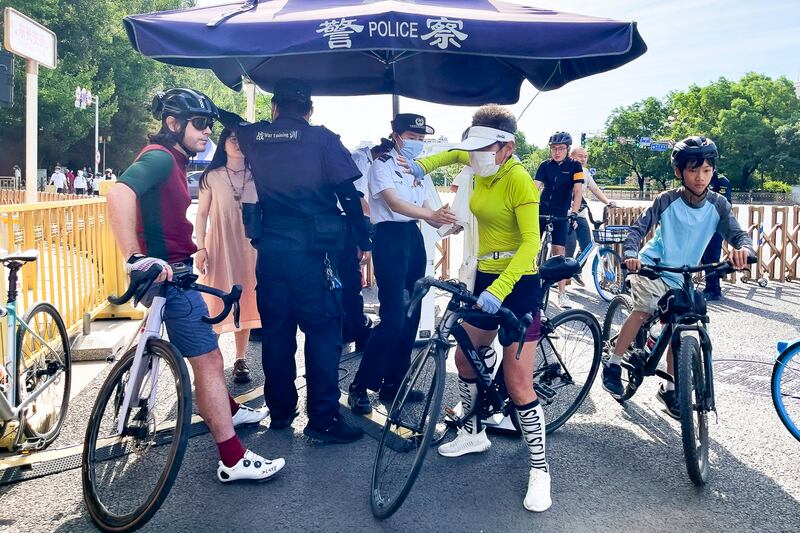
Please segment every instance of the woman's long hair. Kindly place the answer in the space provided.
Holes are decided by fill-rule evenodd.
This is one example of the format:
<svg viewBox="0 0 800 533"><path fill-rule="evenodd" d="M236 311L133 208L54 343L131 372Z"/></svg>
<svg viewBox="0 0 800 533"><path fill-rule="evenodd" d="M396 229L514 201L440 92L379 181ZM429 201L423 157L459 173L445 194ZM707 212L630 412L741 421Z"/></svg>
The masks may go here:
<svg viewBox="0 0 800 533"><path fill-rule="evenodd" d="M211 161L201 175L199 186L203 189L208 189L207 176L213 170L226 166L228 159L225 147L226 142L233 132L227 128L224 128L219 136L216 149ZM249 161L245 158L245 169L249 168Z"/></svg>

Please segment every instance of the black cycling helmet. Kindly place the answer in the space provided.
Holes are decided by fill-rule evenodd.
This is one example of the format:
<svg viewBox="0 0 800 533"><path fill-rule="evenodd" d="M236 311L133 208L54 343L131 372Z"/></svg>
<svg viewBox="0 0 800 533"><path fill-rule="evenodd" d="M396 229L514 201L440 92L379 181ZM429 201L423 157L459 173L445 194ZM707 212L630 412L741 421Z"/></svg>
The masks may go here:
<svg viewBox="0 0 800 533"><path fill-rule="evenodd" d="M675 144L671 154L671 160L673 165L677 168L682 170L690 159L699 161L708 160L715 161L718 157L718 151L715 143L710 139L700 136L691 136Z"/></svg>
<svg viewBox="0 0 800 533"><path fill-rule="evenodd" d="M566 144L569 148L572 144L572 138L570 134L566 132L560 131L550 136L548 143L548 145L559 144Z"/></svg>
<svg viewBox="0 0 800 533"><path fill-rule="evenodd" d="M204 116L212 118L218 118L218 110L215 104L205 95L201 92L186 88L175 88L165 91L159 91L152 100L152 112L154 117L160 121L170 115L183 118L189 118L199 116Z"/></svg>

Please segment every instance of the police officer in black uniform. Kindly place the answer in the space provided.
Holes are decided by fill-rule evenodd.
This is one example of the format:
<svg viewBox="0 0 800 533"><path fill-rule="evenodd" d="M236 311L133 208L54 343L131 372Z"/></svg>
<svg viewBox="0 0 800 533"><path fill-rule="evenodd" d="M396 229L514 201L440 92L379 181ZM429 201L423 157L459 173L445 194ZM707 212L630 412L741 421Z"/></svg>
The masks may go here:
<svg viewBox="0 0 800 533"><path fill-rule="evenodd" d="M709 187L712 191L724 196L732 205L732 192L729 179L715 170L711 181ZM708 245L701 260L702 264L706 264L719 261L721 254L722 243L723 239L720 234L715 233ZM712 273L706 273L705 288L703 292L707 301L721 300L722 296L719 276Z"/></svg>
<svg viewBox="0 0 800 533"><path fill-rule="evenodd" d="M358 193L352 182L361 175L337 135L322 126L311 126L308 121L313 110L309 85L299 80L285 79L276 81L272 103L273 122L243 123L238 116L221 110L220 119L226 126L236 128L240 146L251 163L259 201L260 217L250 205L244 219L249 235L257 247L257 299L263 329L262 362L265 378L265 399L271 413L271 429L287 428L297 415L296 369L295 362L297 326L305 333L305 355L309 421L303 433L322 442L343 443L355 441L363 435L362 431L346 423L339 413L338 370L342 348L342 324L341 283L337 274L337 257L344 244L345 222L337 205L337 197L356 235L359 249L365 253L371 246Z"/></svg>

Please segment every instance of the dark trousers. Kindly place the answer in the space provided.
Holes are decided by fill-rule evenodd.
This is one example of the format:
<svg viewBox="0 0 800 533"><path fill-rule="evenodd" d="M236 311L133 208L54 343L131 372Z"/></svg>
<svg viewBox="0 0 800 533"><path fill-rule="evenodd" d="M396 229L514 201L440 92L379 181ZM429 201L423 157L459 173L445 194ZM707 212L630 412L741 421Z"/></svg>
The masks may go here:
<svg viewBox="0 0 800 533"><path fill-rule="evenodd" d="M706 264L719 261L721 255L721 251L723 239L719 234L715 233L708 245L702 257L701 262L702 264ZM721 294L720 280L719 275L706 273L705 283L706 285L704 291L712 294L719 295Z"/></svg>
<svg viewBox="0 0 800 533"><path fill-rule="evenodd" d="M353 382L358 386L378 391L383 386L391 390L399 386L410 365L410 359L420 319L419 306L411 318L406 318L407 307L415 282L425 275L426 256L423 238L416 222L385 222L377 224L373 243L373 261L378 289L380 323L373 330Z"/></svg>
<svg viewBox="0 0 800 533"><path fill-rule="evenodd" d="M362 275L358 255L357 240L354 232L348 223L344 248L339 255L339 277L342 283L342 302L344 310L344 324L343 337L348 340L359 340L369 334L368 320L364 313L364 303L362 293Z"/></svg>
<svg viewBox="0 0 800 533"><path fill-rule="evenodd" d="M296 408L298 398L295 381L297 375L295 362L297 326L305 335L305 358L309 425L318 428L327 427L338 412L340 392L338 386L338 370L342 346L342 320L341 289L329 290L324 273L324 253L300 251L272 251L259 249L257 264L257 302L262 324L262 362L265 379L264 389L266 404L275 418L288 417ZM335 273L336 267L336 252L328 255Z"/></svg>
<svg viewBox="0 0 800 533"><path fill-rule="evenodd" d="M576 220L578 226L571 232L568 231L567 238L566 249L565 253L566 257L574 257L576 249L576 243L580 243L580 251L586 250L592 242L591 233L588 220L583 216L578 216Z"/></svg>

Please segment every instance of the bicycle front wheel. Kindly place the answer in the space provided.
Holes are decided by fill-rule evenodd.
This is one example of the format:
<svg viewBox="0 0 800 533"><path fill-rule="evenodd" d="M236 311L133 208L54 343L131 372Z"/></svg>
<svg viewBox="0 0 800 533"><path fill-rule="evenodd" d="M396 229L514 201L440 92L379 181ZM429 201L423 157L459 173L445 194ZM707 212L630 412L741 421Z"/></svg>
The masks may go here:
<svg viewBox="0 0 800 533"><path fill-rule="evenodd" d="M543 333L538 345L536 365L534 371L534 388L545 413L547 434L560 427L577 411L590 391L601 361L602 349L600 327L593 315L583 310L570 310L560 314L543 324Z"/></svg>
<svg viewBox="0 0 800 533"><path fill-rule="evenodd" d="M800 346L793 349L784 350L777 359L773 367L771 383L772 400L777 414L786 428L799 442L800 440L800 393Z"/></svg>
<svg viewBox="0 0 800 533"><path fill-rule="evenodd" d="M445 350L432 341L419 353L412 363L389 411L378 448L373 471L370 498L373 515L380 519L386 519L396 512L404 501L416 480L435 432L442 429L441 410L445 372ZM413 390L422 391L422 401L412 401L410 394Z"/></svg>
<svg viewBox="0 0 800 533"><path fill-rule="evenodd" d="M39 441L41 449L50 444L58 435L65 419L70 396L71 376L71 356L69 339L63 320L55 307L48 303L43 302L35 305L26 314L23 319L28 328L18 324L16 341L17 361L17 396L20 403L44 386L47 381L52 380L50 384L22 411L24 436L30 440Z"/></svg>
<svg viewBox="0 0 800 533"><path fill-rule="evenodd" d="M126 412L121 412L128 383L133 379L132 370L136 347L128 351L114 367L104 383L93 408L85 439L82 463L82 475L84 499L93 520L104 531L130 531L141 527L152 517L168 494L177 474L186 448L191 418L191 384L185 362L173 345L159 339L150 339L147 344L142 359L142 380L137 389L138 397ZM120 418L124 421L122 431L117 430Z"/></svg>
<svg viewBox="0 0 800 533"><path fill-rule="evenodd" d="M705 381L699 342L693 336L685 336L681 338L678 354L677 377L676 390L680 412L680 418L683 446L688 475L694 484L699 486L706 483L708 472L708 435L707 412L702 408L705 391Z"/></svg>
<svg viewBox="0 0 800 533"><path fill-rule="evenodd" d="M595 286L599 296L607 302L611 301L615 296L623 292L624 275L622 271L622 261L618 253L610 248L603 247L599 249L593 261L592 272Z"/></svg>
<svg viewBox="0 0 800 533"><path fill-rule="evenodd" d="M630 295L621 294L613 298L609 306L604 319L602 337L603 351L605 355L610 355L615 348L621 327L633 310L633 301ZM640 377L633 375L630 371L624 370L622 377L624 388L623 396L617 401L624 402L634 395L640 383ZM645 333L640 330L634 342L627 348L628 352L632 348L642 349L645 345Z"/></svg>

